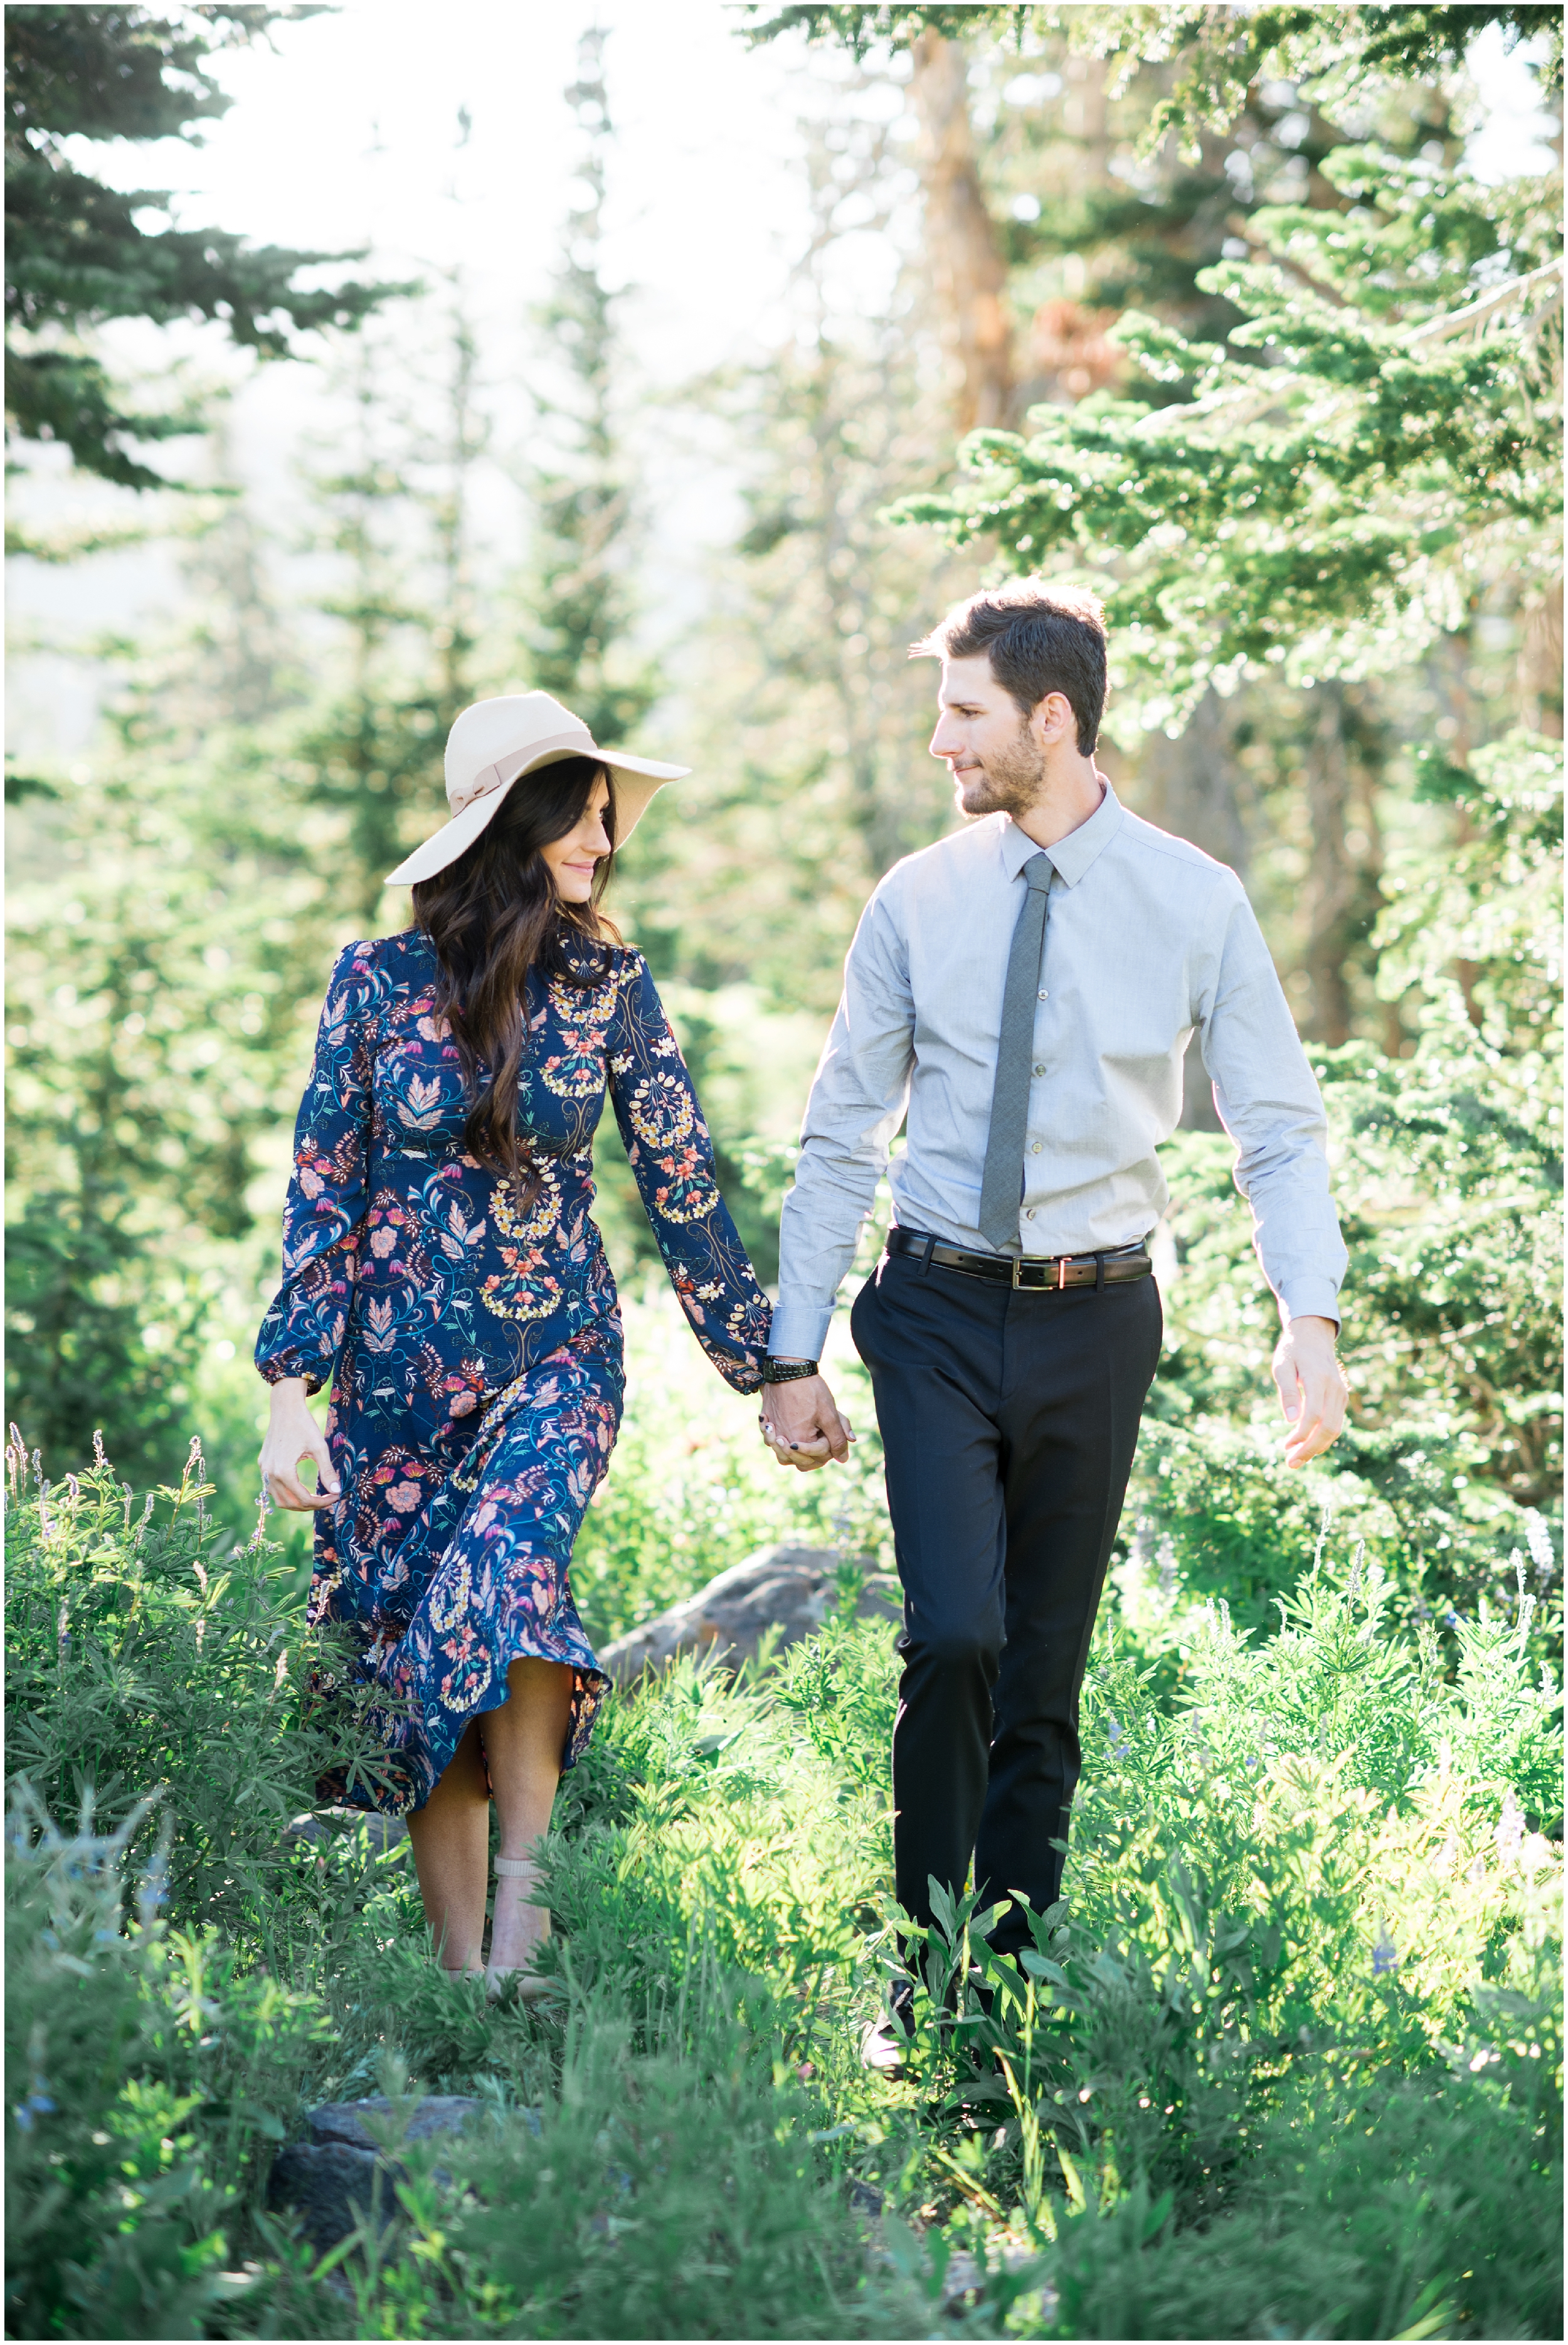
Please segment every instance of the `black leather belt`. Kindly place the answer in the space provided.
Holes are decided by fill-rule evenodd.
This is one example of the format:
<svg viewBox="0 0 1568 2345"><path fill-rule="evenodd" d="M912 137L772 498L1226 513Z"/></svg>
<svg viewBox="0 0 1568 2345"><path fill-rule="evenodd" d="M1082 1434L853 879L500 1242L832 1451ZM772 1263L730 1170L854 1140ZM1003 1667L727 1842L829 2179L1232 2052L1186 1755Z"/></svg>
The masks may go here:
<svg viewBox="0 0 1568 2345"><path fill-rule="evenodd" d="M915 1256L925 1264L1030 1291L1054 1291L1127 1282L1150 1275L1152 1265L1144 1243L1097 1254L1047 1257L1016 1257L980 1254L956 1247L919 1233L896 1226L889 1231L885 1249L889 1255Z"/></svg>

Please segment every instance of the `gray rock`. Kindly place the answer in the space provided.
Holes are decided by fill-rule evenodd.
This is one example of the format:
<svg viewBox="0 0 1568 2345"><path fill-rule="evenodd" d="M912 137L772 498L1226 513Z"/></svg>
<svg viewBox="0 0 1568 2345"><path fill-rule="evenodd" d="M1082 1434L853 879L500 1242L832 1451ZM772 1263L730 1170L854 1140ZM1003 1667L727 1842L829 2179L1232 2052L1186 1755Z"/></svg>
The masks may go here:
<svg viewBox="0 0 1568 2345"><path fill-rule="evenodd" d="M297 2214L311 2249L319 2256L329 2251L376 2209L380 2230L388 2229L397 2212L391 2172L372 2152L335 2144L320 2147L301 2143L284 2146L275 2157L268 2181L267 2204L273 2212ZM375 2178L379 2167L381 2177L378 2201Z"/></svg>
<svg viewBox="0 0 1568 2345"><path fill-rule="evenodd" d="M351 1833L358 1826L365 1826L369 1853L373 1858L407 1844L408 1833L405 1819L348 1806L337 1806L303 1812L290 1819L280 1838L318 1846Z"/></svg>
<svg viewBox="0 0 1568 2345"><path fill-rule="evenodd" d="M711 1653L733 1669L755 1657L768 1629L777 1630L774 1650L784 1650L818 1630L835 1601L840 1557L835 1551L782 1546L762 1550L724 1570L695 1594L601 1650L600 1665L617 1685L630 1685L650 1670L657 1672L683 1652ZM868 1572L855 1605L855 1617L902 1623L902 1599L894 1575Z"/></svg>
<svg viewBox="0 0 1568 2345"><path fill-rule="evenodd" d="M370 2125L380 2134L394 2119L394 2103L379 2095L353 2102L324 2105L308 2113L311 2139L318 2146L339 2145L373 2153L379 2147ZM460 2132L482 2106L477 2098L459 2096L429 2096L422 2098L400 2135L405 2141L423 2141L440 2134Z"/></svg>
<svg viewBox="0 0 1568 2345"><path fill-rule="evenodd" d="M961 2249L951 2253L944 2273L942 2310L948 2316L963 2315L972 2299L986 2284L976 2257ZM1025 2245L1003 2244L999 2255L993 2250L990 2256L990 2271L1000 2270L1012 2278L1038 2265L1040 2287L1047 2322L1054 2320L1058 2299L1057 2289L1044 2278L1045 2259Z"/></svg>
<svg viewBox="0 0 1568 2345"><path fill-rule="evenodd" d="M380 2129L394 2117L393 2103L382 2096L354 2102L325 2105L308 2113L310 2139L284 2147L276 2156L268 2180L268 2206L275 2211L297 2213L314 2252L323 2255L374 2212L383 2232L398 2216L395 2184L407 2177L401 2165L382 2156L369 2126ZM482 2105L473 2097L432 2095L420 2100L402 2131L402 2140L417 2142L460 2131Z"/></svg>

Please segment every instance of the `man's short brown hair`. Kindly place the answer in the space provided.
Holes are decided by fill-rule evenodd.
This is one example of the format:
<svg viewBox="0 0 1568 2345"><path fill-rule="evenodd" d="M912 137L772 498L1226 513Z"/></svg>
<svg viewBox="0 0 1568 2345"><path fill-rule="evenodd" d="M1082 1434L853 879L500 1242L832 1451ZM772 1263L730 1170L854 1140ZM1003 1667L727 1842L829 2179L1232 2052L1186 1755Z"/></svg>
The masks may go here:
<svg viewBox="0 0 1568 2345"><path fill-rule="evenodd" d="M911 655L958 660L987 653L994 675L1027 719L1046 695L1055 690L1066 695L1075 714L1079 755L1093 756L1107 695L1107 640L1103 608L1098 597L1088 590L1027 578L980 593L954 606L926 637L911 646Z"/></svg>

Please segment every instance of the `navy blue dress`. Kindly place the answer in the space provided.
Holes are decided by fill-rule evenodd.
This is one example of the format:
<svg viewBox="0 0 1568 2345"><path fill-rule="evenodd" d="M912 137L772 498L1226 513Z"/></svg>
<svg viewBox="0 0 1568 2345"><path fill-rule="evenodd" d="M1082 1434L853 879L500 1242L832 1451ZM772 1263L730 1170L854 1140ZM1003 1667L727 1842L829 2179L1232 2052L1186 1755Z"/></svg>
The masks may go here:
<svg viewBox="0 0 1568 2345"><path fill-rule="evenodd" d="M567 1568L585 1508L606 1468L622 1410L622 1345L615 1287L592 1211L592 1140L608 1091L662 1256L700 1345L736 1391L757 1390L771 1313L715 1183L713 1143L643 958L632 949L572 949L585 987L530 974L520 1121L541 1183L531 1208L462 1149L467 1101L456 1046L433 1011L438 964L426 937L413 930L348 947L334 966L300 1116L284 1220L283 1283L262 1323L255 1355L262 1376L333 1383L326 1431L342 1497L318 1517L310 1618L344 1625L359 1674L373 1687L372 1730L385 1754L370 1780L349 1767L322 1782L320 1796L397 1812L424 1804L471 1719L505 1701L510 1661L529 1655L570 1665L575 1686L563 1765L579 1757L607 1688L572 1600Z"/></svg>

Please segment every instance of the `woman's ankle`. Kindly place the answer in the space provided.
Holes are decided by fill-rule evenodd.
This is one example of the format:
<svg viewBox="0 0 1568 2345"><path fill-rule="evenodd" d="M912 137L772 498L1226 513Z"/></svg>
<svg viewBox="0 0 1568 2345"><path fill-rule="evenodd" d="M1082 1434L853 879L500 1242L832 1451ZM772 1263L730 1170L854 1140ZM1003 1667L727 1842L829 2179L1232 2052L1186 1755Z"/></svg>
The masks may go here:
<svg viewBox="0 0 1568 2345"><path fill-rule="evenodd" d="M536 1900L541 1869L535 1862L519 1860L520 1871L496 1874L494 1892L490 1958L491 1970L519 1968L528 1963L535 1948L550 1936L550 1915L547 1905Z"/></svg>

